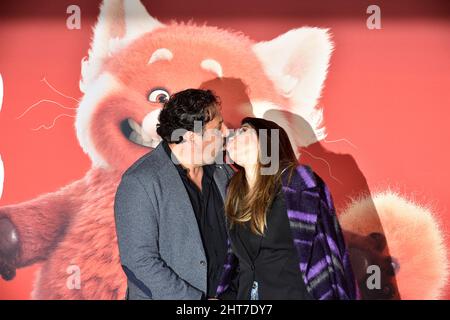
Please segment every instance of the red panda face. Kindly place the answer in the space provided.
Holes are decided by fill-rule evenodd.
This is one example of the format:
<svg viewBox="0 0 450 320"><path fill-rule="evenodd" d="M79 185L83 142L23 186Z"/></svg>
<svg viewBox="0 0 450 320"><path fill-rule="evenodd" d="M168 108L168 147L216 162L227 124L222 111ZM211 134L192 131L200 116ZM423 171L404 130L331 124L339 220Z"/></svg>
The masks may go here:
<svg viewBox="0 0 450 320"><path fill-rule="evenodd" d="M253 114L251 99L267 100L277 103L283 103L283 99L278 96L272 83L265 74L261 64L252 50L252 42L245 37L212 27L202 27L191 25L173 25L145 35L138 39L109 58L105 64L104 70L117 86L118 90L111 92L95 105L91 120L91 138L96 149L107 162L117 168L125 168L140 156L152 149L160 140L155 131L158 112L171 94L189 88L211 89L220 97L224 123L229 127L237 127L242 118Z"/></svg>
<svg viewBox="0 0 450 320"><path fill-rule="evenodd" d="M173 93L189 88L211 89L219 96L225 126L236 129L245 116L263 117L273 110L287 111L303 117L318 134L318 139L325 137L324 128L318 128L321 121L321 110L314 110L326 72L331 46L326 29L306 28L293 30L271 41L256 43L240 33L225 30L210 26L176 23L164 25L149 15L139 1L112 3L105 1L102 5L99 19L94 31L94 36L89 53L89 59L83 60L80 87L85 94L79 107L76 121L77 135L83 149L92 158L93 165L123 171L141 156L153 149L161 140L156 131L159 112L163 104ZM286 116L274 113L280 119L272 119L284 126L294 145L302 144L295 137L313 137L304 144L315 142L316 136L294 133L290 127L295 127ZM304 41L315 45L305 48Z"/></svg>

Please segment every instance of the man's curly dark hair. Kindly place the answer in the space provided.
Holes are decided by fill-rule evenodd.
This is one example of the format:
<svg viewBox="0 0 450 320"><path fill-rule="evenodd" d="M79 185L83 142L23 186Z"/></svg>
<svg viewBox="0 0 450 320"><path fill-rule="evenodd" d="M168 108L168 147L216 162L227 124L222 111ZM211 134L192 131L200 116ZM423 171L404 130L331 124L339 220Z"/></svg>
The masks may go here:
<svg viewBox="0 0 450 320"><path fill-rule="evenodd" d="M214 118L220 105L220 99L210 90L192 89L188 89L176 93L170 96L169 100L166 101L159 115L159 122L156 129L159 136L168 143L178 143L182 142L183 138L182 136L176 137L179 139L172 142L172 133L178 129L184 129L188 131L194 131L194 121L202 121L202 129L210 121Z"/></svg>

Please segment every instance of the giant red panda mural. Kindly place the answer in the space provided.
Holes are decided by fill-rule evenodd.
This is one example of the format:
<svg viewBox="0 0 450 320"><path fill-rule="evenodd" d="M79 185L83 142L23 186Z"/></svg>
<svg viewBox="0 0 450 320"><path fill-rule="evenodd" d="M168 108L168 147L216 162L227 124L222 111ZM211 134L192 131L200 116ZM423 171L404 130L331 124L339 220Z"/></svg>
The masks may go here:
<svg viewBox="0 0 450 320"><path fill-rule="evenodd" d="M13 279L15 269L39 262L43 263L37 275L33 295L34 299L123 299L126 288L126 280L120 264L116 241L113 208L114 196L122 172L159 143L155 128L161 104L172 93L188 88L212 88L223 98L223 112L225 123L234 128L244 116L252 115L277 121L287 130L301 161L308 161L308 156L314 159L318 147L327 134L323 122L322 109L317 106L327 74L329 60L333 50L330 30L312 27L299 27L268 41L256 43L242 33L189 22L164 24L150 15L139 0L111 0L102 2L88 57L82 61L80 88L84 94L76 111L75 127L79 144L91 160L92 166L83 178L51 192L21 203L6 205L0 208L1 249L0 266L4 278ZM352 257L352 261L363 298L435 299L440 297L447 280L447 259L442 234L432 211L396 192L382 191L372 195L368 193L352 194L353 201L338 206L338 213ZM381 266L384 281L381 290L367 291L367 267L374 264ZM77 291L67 287L68 266L77 266L82 274L82 285ZM420 229L421 238L410 237Z"/></svg>

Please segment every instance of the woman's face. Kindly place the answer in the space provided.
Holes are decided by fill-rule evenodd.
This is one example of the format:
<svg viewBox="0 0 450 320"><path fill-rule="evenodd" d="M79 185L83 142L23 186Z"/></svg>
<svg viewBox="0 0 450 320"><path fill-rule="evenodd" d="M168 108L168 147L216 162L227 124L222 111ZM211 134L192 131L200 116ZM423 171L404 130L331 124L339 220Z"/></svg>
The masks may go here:
<svg viewBox="0 0 450 320"><path fill-rule="evenodd" d="M229 139L226 145L226 148L230 157L234 162L240 166L244 167L250 165L256 165L258 161L259 147L258 137L255 129L251 125L247 124L243 124L236 132L234 136Z"/></svg>

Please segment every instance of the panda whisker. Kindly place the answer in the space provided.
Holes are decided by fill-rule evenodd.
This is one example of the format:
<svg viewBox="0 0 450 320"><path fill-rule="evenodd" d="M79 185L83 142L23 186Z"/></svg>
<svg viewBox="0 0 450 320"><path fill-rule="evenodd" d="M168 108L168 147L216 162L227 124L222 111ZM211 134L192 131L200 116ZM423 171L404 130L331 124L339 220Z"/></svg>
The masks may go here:
<svg viewBox="0 0 450 320"><path fill-rule="evenodd" d="M32 109L42 103L47 102L55 104L62 108L71 110L75 110L78 108L76 107L68 107L61 104L55 101L47 99L42 99L28 107L21 115L16 118L16 120L20 119L22 117Z"/></svg>
<svg viewBox="0 0 450 320"><path fill-rule="evenodd" d="M54 118L54 119L51 125L50 126L42 125L36 128L32 129L34 131L40 130L42 128L48 130L54 127L55 124L58 119L65 116L69 117L76 118L76 116L67 114L61 114Z"/></svg>
<svg viewBox="0 0 450 320"><path fill-rule="evenodd" d="M40 80L45 83L49 88L58 94L66 98L71 99L77 102L77 103L81 102L79 100L73 97L66 95L62 93L53 86L47 81L45 77L44 78Z"/></svg>

